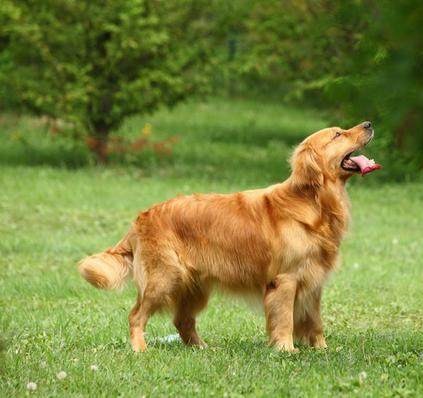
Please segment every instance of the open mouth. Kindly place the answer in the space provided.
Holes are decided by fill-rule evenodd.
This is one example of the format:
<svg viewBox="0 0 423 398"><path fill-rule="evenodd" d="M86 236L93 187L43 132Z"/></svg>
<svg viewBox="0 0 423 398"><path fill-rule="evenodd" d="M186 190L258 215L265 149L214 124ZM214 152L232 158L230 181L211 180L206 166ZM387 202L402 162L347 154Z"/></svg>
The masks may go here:
<svg viewBox="0 0 423 398"><path fill-rule="evenodd" d="M341 163L341 167L345 170L349 172L359 172L364 175L373 171L381 168L382 166L376 163L373 159L368 159L365 155L350 156L354 153L352 152L344 157Z"/></svg>

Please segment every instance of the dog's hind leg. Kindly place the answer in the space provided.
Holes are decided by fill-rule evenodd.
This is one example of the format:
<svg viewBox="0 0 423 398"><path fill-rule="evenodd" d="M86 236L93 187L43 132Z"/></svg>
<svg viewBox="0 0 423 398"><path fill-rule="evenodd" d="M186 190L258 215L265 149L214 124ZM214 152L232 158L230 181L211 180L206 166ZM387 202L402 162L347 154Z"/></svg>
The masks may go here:
<svg viewBox="0 0 423 398"><path fill-rule="evenodd" d="M203 348L207 346L199 336L196 329L196 316L207 304L209 296L209 288L205 288L200 291L186 293L180 297L177 303L174 319L174 324L177 329L182 340L187 345L198 346Z"/></svg>
<svg viewBox="0 0 423 398"><path fill-rule="evenodd" d="M144 335L145 330L148 320L155 312L161 308L162 304L160 294L154 287L154 279L148 276L145 269L145 262L142 257L142 253L140 249L140 245L137 245L134 255L133 274L134 281L137 286L138 292L137 300L129 315L129 320L130 338L132 347L135 352L146 352L147 346Z"/></svg>
<svg viewBox="0 0 423 398"><path fill-rule="evenodd" d="M144 337L144 333L149 317L155 312L155 306L153 301L145 297L141 297L139 294L135 305L131 311L129 316L130 338L132 347L135 352L143 352L147 349L147 345Z"/></svg>

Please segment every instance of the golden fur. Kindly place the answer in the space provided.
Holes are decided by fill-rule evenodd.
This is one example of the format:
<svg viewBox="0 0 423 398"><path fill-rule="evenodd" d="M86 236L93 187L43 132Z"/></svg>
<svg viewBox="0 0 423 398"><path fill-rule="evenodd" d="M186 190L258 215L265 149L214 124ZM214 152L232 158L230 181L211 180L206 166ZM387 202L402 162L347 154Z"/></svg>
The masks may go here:
<svg viewBox="0 0 423 398"><path fill-rule="evenodd" d="M102 253L86 258L79 263L79 271L90 283L99 288L114 288L121 285L126 276L132 275L138 289L137 301L129 316L131 343L135 351L144 351L147 346L143 335L149 316L164 307L174 312L174 323L185 344L204 346L203 342L198 335L195 326L196 315L205 307L212 289L215 285L240 293L256 293L263 300L270 343L280 350L294 351L294 338L318 348L326 347L320 312L320 303L322 287L328 275L336 266L339 247L347 227L349 216L349 204L344 183L353 174L341 168L342 159L349 153L366 145L373 136L361 124L348 130L328 128L313 134L298 146L291 159L292 175L284 182L267 188L228 194L199 194L177 197L141 212L126 236L114 247Z"/></svg>

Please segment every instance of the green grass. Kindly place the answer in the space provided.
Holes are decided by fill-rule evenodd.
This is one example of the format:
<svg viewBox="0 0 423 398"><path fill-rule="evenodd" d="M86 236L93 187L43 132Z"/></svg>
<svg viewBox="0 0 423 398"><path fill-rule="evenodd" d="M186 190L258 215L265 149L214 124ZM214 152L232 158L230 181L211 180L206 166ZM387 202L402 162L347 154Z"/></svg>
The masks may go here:
<svg viewBox="0 0 423 398"><path fill-rule="evenodd" d="M150 350L145 354L133 355L128 342L127 314L135 299L134 287L130 286L122 292L104 292L93 289L77 275L75 263L86 254L101 250L117 241L140 209L180 193L199 191L230 191L270 184L287 176L286 159L293 144L306 134L326 124L312 112L287 109L281 106L216 100L206 104L187 104L170 112L162 111L150 117L132 119L122 127L124 134L135 135L146 122L153 124L153 134L159 138L174 134L181 135L172 158L162 159L152 156L144 168L115 166L105 169L87 166L83 148L76 148L82 163L69 164L73 153L64 143L45 138L43 127L28 119L16 120L9 118L1 124L0 207L0 329L3 348L0 358L0 395L5 397L30 395L45 396L283 396L423 396L423 350L423 187L418 183L376 185L377 175L357 179L350 189L353 211L353 226L342 248L343 264L330 280L325 291L323 314L329 348L321 353L302 346L298 355L280 354L267 346L263 318L260 312L231 297L215 296L199 320L199 331L210 347L205 350L188 349L178 342L162 344L156 339L175 332L167 315L153 317L147 329ZM25 136L34 153L30 154L20 140L11 141L16 134ZM37 391L29 393L25 387L30 380L37 383ZM55 374L64 370L68 376L60 381Z"/></svg>
<svg viewBox="0 0 423 398"><path fill-rule="evenodd" d="M228 101L216 99L210 102L190 103L180 106L174 111L163 110L151 116L130 118L121 128L117 135L132 139L139 137L145 124L151 124L151 140L159 141L169 137L175 137L177 141L172 148L173 156L157 156L148 151L139 155L128 154L124 160L141 176L168 177L186 179L188 178L233 183L235 177L237 181L252 184L260 182L278 181L289 172L287 158L293 146L310 132L326 126L326 122L314 112L294 109L288 109L279 105L263 104L250 101ZM0 164L12 165L43 166L79 168L91 164L88 152L83 144L76 143L63 134L55 135L47 133L47 126L39 121L26 118L18 119L10 115L3 117L0 138ZM111 158L112 163L116 163L122 159Z"/></svg>

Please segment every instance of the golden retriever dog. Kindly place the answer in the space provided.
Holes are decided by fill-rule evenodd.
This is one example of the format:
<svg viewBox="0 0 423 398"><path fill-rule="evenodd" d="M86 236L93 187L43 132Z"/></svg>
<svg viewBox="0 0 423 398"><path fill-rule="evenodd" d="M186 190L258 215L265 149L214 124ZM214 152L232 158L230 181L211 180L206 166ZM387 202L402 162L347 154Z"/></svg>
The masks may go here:
<svg viewBox="0 0 423 398"><path fill-rule="evenodd" d="M363 155L351 156L354 152L364 147L373 137L374 133L370 122L365 122L346 130L336 127L323 129L306 138L295 150L291 158L292 173L286 181L266 188L228 194L198 194L177 197L156 205L140 213L127 234L117 245L101 253L87 257L79 263L79 271L86 280L97 288L112 289L120 287L126 278L132 276L138 290L137 300L129 315L130 339L134 351L145 351L147 346L144 336L147 321L157 311L168 308L174 315L173 321L184 343L201 347L205 345L196 330L196 316L206 305L214 286L240 293L257 294L263 302L269 340L278 350L290 352L297 351L294 347L294 339L317 348L326 348L320 311L322 288L330 272L336 267L340 243L347 229L349 217L349 203L345 187L346 182L354 173L364 174L381 167Z"/></svg>

